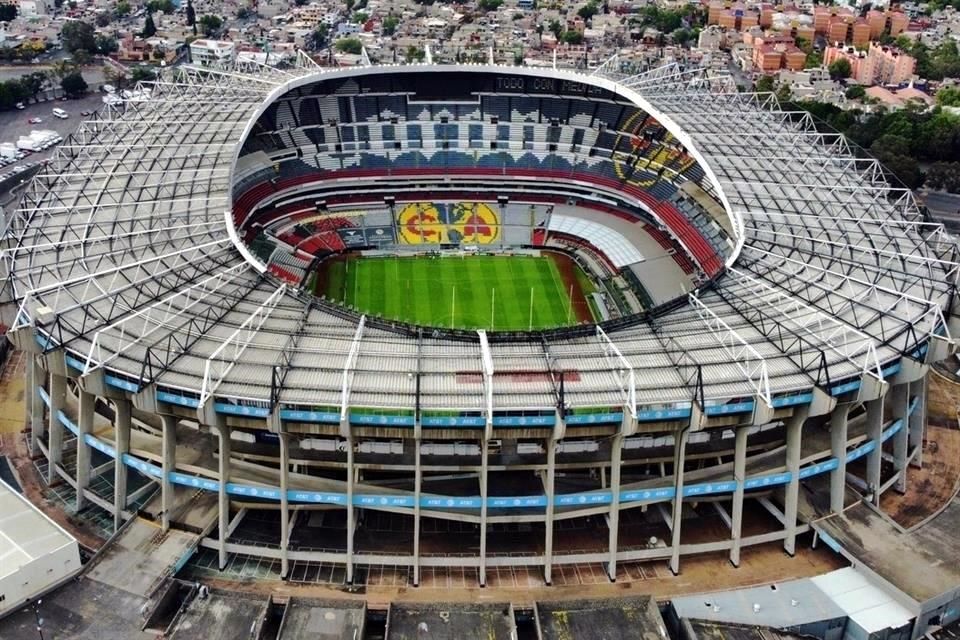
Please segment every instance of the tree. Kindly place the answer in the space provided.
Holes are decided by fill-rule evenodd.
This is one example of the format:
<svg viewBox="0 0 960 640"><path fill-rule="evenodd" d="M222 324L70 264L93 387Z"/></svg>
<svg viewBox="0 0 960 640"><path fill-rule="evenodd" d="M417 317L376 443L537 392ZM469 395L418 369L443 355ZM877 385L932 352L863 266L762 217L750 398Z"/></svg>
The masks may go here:
<svg viewBox="0 0 960 640"><path fill-rule="evenodd" d="M405 55L406 62L410 63L415 61L422 62L425 57L425 52L421 49L412 45L407 48Z"/></svg>
<svg viewBox="0 0 960 640"><path fill-rule="evenodd" d="M394 16L389 16L383 20L382 26L383 34L386 35L393 35L396 31L396 29L399 23L399 19Z"/></svg>
<svg viewBox="0 0 960 640"><path fill-rule="evenodd" d="M865 88L859 85L849 86L845 93L845 96L847 99L854 100L862 99L866 94Z"/></svg>
<svg viewBox="0 0 960 640"><path fill-rule="evenodd" d="M35 98L39 94L46 82L46 77L44 73L40 72L35 72L21 76L20 84L25 94L31 98Z"/></svg>
<svg viewBox="0 0 960 640"><path fill-rule="evenodd" d="M960 162L934 162L928 169L925 182L926 186L935 189L943 189L954 194L960 192Z"/></svg>
<svg viewBox="0 0 960 640"><path fill-rule="evenodd" d="M204 34L209 37L215 34L221 27L223 23L220 17L208 14L201 17L199 21L199 24Z"/></svg>
<svg viewBox="0 0 960 640"><path fill-rule="evenodd" d="M359 38L351 37L338 39L335 43L335 47L339 52L357 55L361 54L363 46Z"/></svg>
<svg viewBox="0 0 960 640"><path fill-rule="evenodd" d="M565 31L561 38L563 42L569 45L578 45L582 43L583 39L583 34L579 32L575 31Z"/></svg>
<svg viewBox="0 0 960 640"><path fill-rule="evenodd" d="M76 66L71 60L59 60L52 63L48 69L48 73L51 78L55 80L61 80L68 75L77 71Z"/></svg>
<svg viewBox="0 0 960 640"><path fill-rule="evenodd" d="M61 88L68 97L80 97L86 94L88 90L88 86L82 75L78 72L74 72L64 77L61 82Z"/></svg>
<svg viewBox="0 0 960 640"><path fill-rule="evenodd" d="M102 55L108 55L119 50L118 42L115 38L108 36L98 35L96 39L96 51Z"/></svg>
<svg viewBox="0 0 960 640"><path fill-rule="evenodd" d="M236 12L237 19L244 20L248 19L255 16L254 11L248 7L240 7Z"/></svg>
<svg viewBox="0 0 960 640"><path fill-rule="evenodd" d="M196 15L195 10L192 3L192 0L188 0L186 8L186 17L187 25L191 27L195 25L196 21Z"/></svg>
<svg viewBox="0 0 960 640"><path fill-rule="evenodd" d="M783 104L789 102L792 98L792 92L788 84L785 83L780 85L777 89L775 93L777 99L779 103Z"/></svg>
<svg viewBox="0 0 960 640"><path fill-rule="evenodd" d="M804 68L808 69L812 68L816 68L821 66L823 62L822 55L818 51L812 50L806 55L804 64Z"/></svg>
<svg viewBox="0 0 960 640"><path fill-rule="evenodd" d="M17 9L16 5L9 4L0 5L0 21L7 22L11 21L15 19L17 14Z"/></svg>
<svg viewBox="0 0 960 640"><path fill-rule="evenodd" d="M496 11L503 4L503 0L479 0L478 4L478 8L485 12Z"/></svg>
<svg viewBox="0 0 960 640"><path fill-rule="evenodd" d="M756 81L754 90L759 93L773 92L775 85L774 77L771 74L762 76Z"/></svg>
<svg viewBox="0 0 960 640"><path fill-rule="evenodd" d="M117 4L115 10L115 15L118 17L123 17L129 15L131 12L131 6L127 0L121 0Z"/></svg>
<svg viewBox="0 0 960 640"><path fill-rule="evenodd" d="M941 106L949 106L956 107L960 106L960 87L950 86L945 86L938 90L936 94L936 103Z"/></svg>
<svg viewBox="0 0 960 640"><path fill-rule="evenodd" d="M142 66L142 65L133 68L130 75L130 81L135 84L138 82L153 82L158 78L155 70L148 66Z"/></svg>
<svg viewBox="0 0 960 640"><path fill-rule="evenodd" d="M585 20L589 20L598 13L598 8L595 2L591 1L578 9L577 13L581 18Z"/></svg>
<svg viewBox="0 0 960 640"><path fill-rule="evenodd" d="M682 46L689 42L693 37L693 32L688 29L681 28L674 31L671 35L671 39L676 43Z"/></svg>
<svg viewBox="0 0 960 640"><path fill-rule="evenodd" d="M146 7L148 13L158 12L162 12L166 14L172 14L177 10L172 0L149 0Z"/></svg>
<svg viewBox="0 0 960 640"><path fill-rule="evenodd" d="M558 20L552 20L549 25L549 29L556 39L559 41L563 32L563 28L561 24Z"/></svg>
<svg viewBox="0 0 960 640"><path fill-rule="evenodd" d="M369 14L362 11L358 11L353 14L351 18L351 22L362 25L366 23L369 18Z"/></svg>
<svg viewBox="0 0 960 640"><path fill-rule="evenodd" d="M16 79L12 79L4 82L0 82L0 109L5 110L13 108L14 105L26 97L24 90L20 82Z"/></svg>
<svg viewBox="0 0 960 640"><path fill-rule="evenodd" d="M320 49L327 44L328 34L329 30L326 24L320 23L313 34L314 45L316 49Z"/></svg>
<svg viewBox="0 0 960 640"><path fill-rule="evenodd" d="M72 20L65 23L61 30L61 38L64 47L68 52L72 53L78 50L93 51L96 47L93 25L77 20Z"/></svg>
<svg viewBox="0 0 960 640"><path fill-rule="evenodd" d="M92 56L89 50L83 49L78 49L73 52L72 57L72 61L76 66L81 67L86 65L90 63L92 59Z"/></svg>
<svg viewBox="0 0 960 640"><path fill-rule="evenodd" d="M116 66L111 64L103 65L102 74L106 83L111 85L118 89L122 89L128 86L130 79L128 74L125 69L121 70Z"/></svg>
<svg viewBox="0 0 960 640"><path fill-rule="evenodd" d="M143 29L140 35L144 38L149 38L155 35L157 30L153 18L152 14L148 9Z"/></svg>
<svg viewBox="0 0 960 640"><path fill-rule="evenodd" d="M830 64L827 68L832 79L836 80L849 78L852 71L849 61L844 58L839 58Z"/></svg>
<svg viewBox="0 0 960 640"><path fill-rule="evenodd" d="M109 25L111 21L111 14L103 12L96 15L95 20L95 25L101 28L105 27Z"/></svg>

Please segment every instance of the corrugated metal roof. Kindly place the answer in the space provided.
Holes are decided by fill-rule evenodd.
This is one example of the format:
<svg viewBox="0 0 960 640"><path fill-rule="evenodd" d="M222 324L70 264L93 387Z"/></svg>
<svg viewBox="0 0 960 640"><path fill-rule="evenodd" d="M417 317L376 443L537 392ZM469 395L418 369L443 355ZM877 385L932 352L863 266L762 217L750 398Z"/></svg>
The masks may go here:
<svg viewBox="0 0 960 640"><path fill-rule="evenodd" d="M869 633L880 631L889 628L898 628L910 622L915 616L902 605L894 600L891 595L869 582L866 576L852 568L845 568L810 579L814 584L827 595L859 626Z"/></svg>

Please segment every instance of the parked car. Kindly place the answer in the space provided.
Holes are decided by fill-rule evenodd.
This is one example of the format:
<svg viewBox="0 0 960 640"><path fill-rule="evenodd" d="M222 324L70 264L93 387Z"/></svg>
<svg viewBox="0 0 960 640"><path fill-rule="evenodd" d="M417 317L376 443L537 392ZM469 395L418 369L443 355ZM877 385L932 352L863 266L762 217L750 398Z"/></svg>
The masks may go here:
<svg viewBox="0 0 960 640"><path fill-rule="evenodd" d="M26 108L23 102L18 102L17 104L16 102L15 108L19 110L23 110Z"/></svg>
<svg viewBox="0 0 960 640"><path fill-rule="evenodd" d="M39 117L33 117L29 119L28 118L28 123L31 124L38 124L43 122L43 119Z"/></svg>
<svg viewBox="0 0 960 640"><path fill-rule="evenodd" d="M69 114L62 109L58 108L52 108L52 114L56 117L60 119L65 119L69 118Z"/></svg>
<svg viewBox="0 0 960 640"><path fill-rule="evenodd" d="M85 110L80 112L80 115L84 117L92 116L95 112L96 111L89 110Z"/></svg>

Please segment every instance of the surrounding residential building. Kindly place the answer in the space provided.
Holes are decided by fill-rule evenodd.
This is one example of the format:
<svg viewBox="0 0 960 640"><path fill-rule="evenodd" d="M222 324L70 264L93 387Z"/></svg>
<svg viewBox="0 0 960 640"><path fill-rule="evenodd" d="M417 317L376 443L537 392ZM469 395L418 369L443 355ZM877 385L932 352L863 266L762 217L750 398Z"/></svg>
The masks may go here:
<svg viewBox="0 0 960 640"><path fill-rule="evenodd" d="M231 61L235 59L235 44L229 41L225 41L202 39L198 39L190 43L190 58L193 63L203 65L207 65L223 61Z"/></svg>
<svg viewBox="0 0 960 640"><path fill-rule="evenodd" d="M894 47L871 43L867 52L849 46L839 47L827 47L824 56L824 62L827 66L840 59L846 59L851 66L851 79L861 84L868 85L878 84L885 85L899 85L909 83L915 74L916 59Z"/></svg>
<svg viewBox="0 0 960 640"><path fill-rule="evenodd" d="M893 46L884 46L877 43L871 43L867 57L872 61L873 73L873 83L877 84L900 85L910 82L915 72L916 66L916 59Z"/></svg>

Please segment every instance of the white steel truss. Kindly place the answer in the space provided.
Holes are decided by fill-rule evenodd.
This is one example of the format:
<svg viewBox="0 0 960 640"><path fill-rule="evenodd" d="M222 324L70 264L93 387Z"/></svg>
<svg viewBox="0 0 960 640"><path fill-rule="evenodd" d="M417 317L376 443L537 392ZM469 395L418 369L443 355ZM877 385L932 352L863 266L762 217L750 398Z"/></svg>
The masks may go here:
<svg viewBox="0 0 960 640"><path fill-rule="evenodd" d="M588 334L536 336L540 387L501 364L519 360L512 343L485 332L455 341L426 329L413 336L304 293L252 268L237 250L230 233L236 185L260 169L236 168L244 132L271 92L296 91L312 81L377 73L377 66L342 70L322 68L300 51L290 66L281 70L248 60L206 67L184 66L147 85L151 98L107 106L66 139L10 211L1 257L17 312L13 329L34 328L43 307L45 349L62 347L84 363L84 374L109 368L139 387L167 384L208 404L212 398L329 407L347 422L353 401L377 408L482 410L488 424L500 409L624 405L635 418L637 402L654 405L754 395L769 406L775 396L822 384L817 368L879 376L892 359L912 355L935 334L949 338L946 315L960 279L956 240L941 226L923 220L911 191L891 185L883 168L837 134L822 131L808 113L782 110L773 94L737 93L726 75L672 64L627 77L629 60L616 54L592 72L545 69L541 73L588 85L595 83L636 101L669 130L671 148L687 148L707 176L698 184L729 218L729 238L736 246L722 273L680 305L644 323L600 326ZM668 161L641 161L622 148L602 148L606 160L660 173L681 189L691 178ZM553 151L559 161L594 165L589 149ZM463 73L533 73L505 66L458 66ZM383 73L445 70L431 64L383 67ZM664 226L697 265L697 256L676 230ZM704 353L703 326L716 338Z"/></svg>

